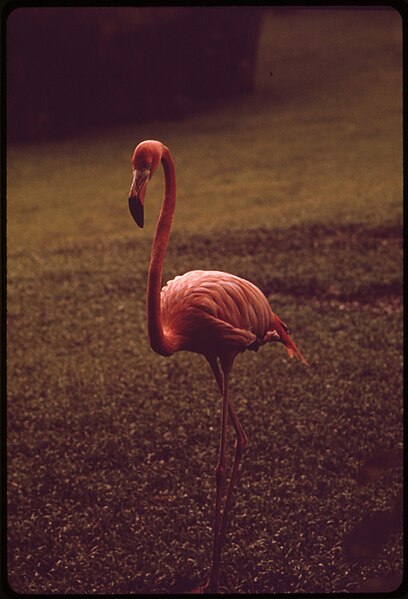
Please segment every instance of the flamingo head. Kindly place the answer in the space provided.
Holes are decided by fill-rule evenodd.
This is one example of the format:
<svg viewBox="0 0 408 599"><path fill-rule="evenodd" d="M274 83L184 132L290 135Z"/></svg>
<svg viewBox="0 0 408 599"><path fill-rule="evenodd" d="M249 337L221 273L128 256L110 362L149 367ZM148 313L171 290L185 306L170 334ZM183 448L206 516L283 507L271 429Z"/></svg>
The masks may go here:
<svg viewBox="0 0 408 599"><path fill-rule="evenodd" d="M135 149L132 159L132 164L133 178L129 196L129 208L133 218L140 228L144 226L144 200L147 187L147 183L153 175L160 162L163 150L163 146L160 142L152 140L148 140L140 143Z"/></svg>

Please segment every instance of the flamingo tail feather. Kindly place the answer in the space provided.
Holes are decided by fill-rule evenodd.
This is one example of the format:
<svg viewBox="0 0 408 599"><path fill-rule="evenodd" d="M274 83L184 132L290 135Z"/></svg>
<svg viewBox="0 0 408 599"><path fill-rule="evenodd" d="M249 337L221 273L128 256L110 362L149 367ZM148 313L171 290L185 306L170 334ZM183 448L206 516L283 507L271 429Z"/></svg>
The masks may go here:
<svg viewBox="0 0 408 599"><path fill-rule="evenodd" d="M290 357L291 358L295 357L305 365L309 366L308 362L297 347L291 338L289 334L288 328L279 317L276 317L276 329L280 337L280 340L284 345Z"/></svg>

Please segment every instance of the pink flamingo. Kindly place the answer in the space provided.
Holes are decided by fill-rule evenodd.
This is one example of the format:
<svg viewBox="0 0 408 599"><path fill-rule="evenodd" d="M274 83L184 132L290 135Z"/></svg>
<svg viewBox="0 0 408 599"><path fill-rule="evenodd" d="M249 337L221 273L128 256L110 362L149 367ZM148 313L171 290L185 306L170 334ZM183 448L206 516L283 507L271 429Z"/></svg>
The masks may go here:
<svg viewBox="0 0 408 599"><path fill-rule="evenodd" d="M159 141L147 140L137 145L132 158L133 179L129 197L129 208L134 219L141 228L144 224L144 200L148 182L161 162L164 170L165 180L164 198L154 237L148 275L147 300L147 326L151 348L160 355L169 356L178 351L185 350L201 354L208 360L222 396L221 428L218 463L215 469L216 489L212 571L209 579L193 592L199 593L206 591L216 592L220 574L221 551L226 532L228 514L242 454L247 442L247 437L231 402L228 389L229 377L235 357L246 349L256 351L260 346L270 342L281 342L286 348L290 357L294 356L305 364L308 364L290 337L288 328L277 315L273 313L264 294L251 282L225 272L196 270L188 272L170 281L162 288L162 270L176 201L176 183L174 162L168 148ZM223 493L226 471L227 424L229 414L236 436L235 453L227 493ZM225 503L221 511L224 495Z"/></svg>

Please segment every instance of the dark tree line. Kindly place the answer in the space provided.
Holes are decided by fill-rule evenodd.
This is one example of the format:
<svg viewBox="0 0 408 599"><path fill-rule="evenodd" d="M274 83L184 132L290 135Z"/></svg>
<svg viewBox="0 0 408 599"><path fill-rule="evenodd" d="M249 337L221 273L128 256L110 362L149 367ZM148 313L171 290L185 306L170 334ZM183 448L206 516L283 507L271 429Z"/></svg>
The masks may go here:
<svg viewBox="0 0 408 599"><path fill-rule="evenodd" d="M7 21L7 116L8 136L10 140L45 139L77 134L86 129L155 118L179 118L188 113L211 106L219 99L252 92L257 45L263 10L257 7L158 7L153 8L19 8L10 14Z"/></svg>

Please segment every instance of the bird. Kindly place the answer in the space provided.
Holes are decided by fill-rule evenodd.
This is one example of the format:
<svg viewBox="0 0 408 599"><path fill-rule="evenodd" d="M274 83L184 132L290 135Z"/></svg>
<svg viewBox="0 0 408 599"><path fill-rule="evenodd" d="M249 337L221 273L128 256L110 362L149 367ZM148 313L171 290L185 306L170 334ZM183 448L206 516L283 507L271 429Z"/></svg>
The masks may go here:
<svg viewBox="0 0 408 599"><path fill-rule="evenodd" d="M282 343L291 358L295 357L304 364L309 365L291 338L288 327L272 310L264 293L252 282L229 273L216 270L192 270L169 281L162 287L162 273L176 202L176 178L174 161L167 146L157 140L145 140L137 145L132 156L132 181L128 199L129 210L137 225L144 228L144 205L148 183L161 163L164 173L164 195L152 244L147 284L147 330L151 348L161 356L169 356L182 350L202 354L209 364L218 386L221 398L221 420L218 459L215 469L215 513L213 533L211 574L191 593L217 593L220 581L222 547L226 536L228 516L231 508L233 491L238 475L242 456L248 440L231 399L229 389L230 374L236 356L246 350L255 351L267 343ZM234 457L227 487L226 468L228 418L232 422L236 437Z"/></svg>

